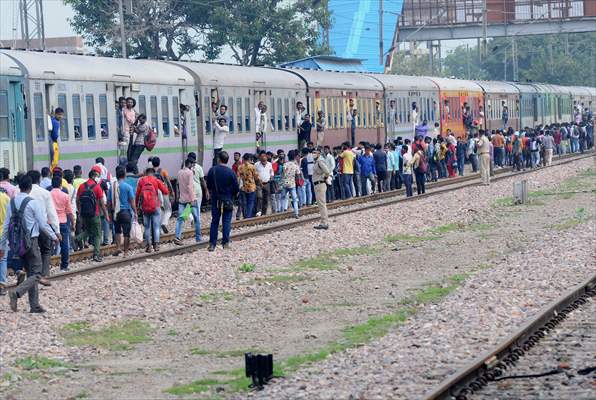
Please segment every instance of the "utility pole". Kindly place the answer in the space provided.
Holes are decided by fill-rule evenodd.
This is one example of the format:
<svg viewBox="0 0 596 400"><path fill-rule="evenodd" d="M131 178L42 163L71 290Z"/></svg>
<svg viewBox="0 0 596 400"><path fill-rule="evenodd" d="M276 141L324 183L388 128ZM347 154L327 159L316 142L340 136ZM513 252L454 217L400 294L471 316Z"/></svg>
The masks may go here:
<svg viewBox="0 0 596 400"><path fill-rule="evenodd" d="M466 51L467 69L467 78L469 81L471 73L470 72L470 57L469 44L466 44Z"/></svg>
<svg viewBox="0 0 596 400"><path fill-rule="evenodd" d="M383 0L379 0L379 63L380 65L384 65L384 60L383 29Z"/></svg>
<svg viewBox="0 0 596 400"><path fill-rule="evenodd" d="M127 58L126 43L125 37L124 20L123 0L119 0L119 12L121 44L121 50L122 58Z"/></svg>
<svg viewBox="0 0 596 400"><path fill-rule="evenodd" d="M21 31L21 37L25 43L26 49L32 49L32 39L37 39L38 43L35 47L40 49L45 50L45 31L43 15L43 7L42 0L19 0Z"/></svg>
<svg viewBox="0 0 596 400"><path fill-rule="evenodd" d="M486 59L487 53L487 22L488 24L487 17L487 0L483 0L483 44L482 57Z"/></svg>
<svg viewBox="0 0 596 400"><path fill-rule="evenodd" d="M512 36L512 78L513 82L518 81L518 72L517 53L517 48L515 36Z"/></svg>

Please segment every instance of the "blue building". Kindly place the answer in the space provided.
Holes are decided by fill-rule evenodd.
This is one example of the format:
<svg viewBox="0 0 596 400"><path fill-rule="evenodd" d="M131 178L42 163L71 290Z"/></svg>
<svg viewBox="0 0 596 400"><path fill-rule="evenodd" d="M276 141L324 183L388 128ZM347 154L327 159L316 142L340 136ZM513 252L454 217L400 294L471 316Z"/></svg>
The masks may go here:
<svg viewBox="0 0 596 400"><path fill-rule="evenodd" d="M330 56L322 55L320 56L314 56L281 64L280 67L285 67L300 68L314 70L334 71L343 72L367 72L366 68L363 64L361 59L357 59L343 58L335 56Z"/></svg>
<svg viewBox="0 0 596 400"><path fill-rule="evenodd" d="M330 45L336 56L351 59L362 59L366 70L373 72L384 72L384 66L379 63L379 0L329 0L328 5L333 21L329 36ZM383 0L383 29L384 55L390 50L397 23L398 17L402 10L403 0Z"/></svg>

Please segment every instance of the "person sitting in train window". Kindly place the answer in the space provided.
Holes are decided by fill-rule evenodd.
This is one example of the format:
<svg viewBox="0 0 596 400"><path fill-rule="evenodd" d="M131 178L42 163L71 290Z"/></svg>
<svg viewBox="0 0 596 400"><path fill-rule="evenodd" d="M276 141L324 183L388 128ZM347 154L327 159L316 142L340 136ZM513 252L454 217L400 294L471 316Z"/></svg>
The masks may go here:
<svg viewBox="0 0 596 400"><path fill-rule="evenodd" d="M126 107L126 97L120 96L116 105L116 112L118 143L121 146L125 145L124 130L123 131L124 123L124 114L123 112Z"/></svg>
<svg viewBox="0 0 596 400"><path fill-rule="evenodd" d="M145 114L139 114L136 120L132 126L133 131L136 135L133 142L131 134L131 141L132 145L130 146L131 150L128 160L136 165L139 159L145 148L145 137L148 133L150 128L147 122L147 118Z"/></svg>
<svg viewBox="0 0 596 400"><path fill-rule="evenodd" d="M58 165L59 159L59 151L58 140L60 137L60 122L64 116L64 112L62 108L57 107L51 117L51 125L50 141L51 139L50 148L50 170L52 170Z"/></svg>

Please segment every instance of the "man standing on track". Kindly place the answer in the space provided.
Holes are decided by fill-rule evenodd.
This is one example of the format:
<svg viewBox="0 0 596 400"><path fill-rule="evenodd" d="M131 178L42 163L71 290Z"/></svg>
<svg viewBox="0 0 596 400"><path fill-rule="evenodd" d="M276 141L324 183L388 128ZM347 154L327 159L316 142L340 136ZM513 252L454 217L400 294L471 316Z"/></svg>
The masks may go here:
<svg viewBox="0 0 596 400"><path fill-rule="evenodd" d="M476 143L480 164L480 171L483 185L489 186L490 182L490 142L486 135L484 130L479 130L480 137Z"/></svg>
<svg viewBox="0 0 596 400"><path fill-rule="evenodd" d="M318 229L328 229L328 218L326 200L326 194L327 186L331 172L323 156L322 158L320 148L316 148L313 152L314 159L313 176L312 175L314 189L321 218L321 223L313 228Z"/></svg>
<svg viewBox="0 0 596 400"><path fill-rule="evenodd" d="M160 239L161 225L161 202L159 198L159 192L164 196L169 196L169 191L165 184L155 176L155 169L151 167L145 170L145 175L139 179L136 191L135 202L141 210L143 215L143 224L145 228L146 253L150 253L153 246L153 251L158 252Z"/></svg>
<svg viewBox="0 0 596 400"><path fill-rule="evenodd" d="M220 218L222 219L222 244L224 249L229 247L231 227L231 223L233 211L233 199L239 192L238 180L234 173L227 165L229 158L227 151L221 151L218 155L218 164L210 169L207 176L207 186L211 194L211 207L212 217L210 229L210 243L208 251L214 251L216 246L219 228Z"/></svg>
<svg viewBox="0 0 596 400"><path fill-rule="evenodd" d="M109 218L107 210L105 196L100 184L100 174L96 169L92 169L89 173L89 179L79 186L77 193L77 202L78 216L81 220L83 228L77 238L80 248L89 237L92 241L93 247L93 261L97 262L101 262L100 247L101 227L100 222L100 207L103 212Z"/></svg>
<svg viewBox="0 0 596 400"><path fill-rule="evenodd" d="M11 311L16 312L18 299L26 292L29 294L30 313L42 313L46 311L39 305L38 286L42 273L42 259L38 242L39 233L43 231L54 244L60 240L48 223L43 203L33 199L29 195L32 188L32 179L26 175L19 180L20 192L12 199L7 211L0 242L0 260L8 249L9 225L15 211L21 215L17 217L25 231L29 233L30 243L24 254L20 258L27 272L27 279L18 285L15 290L9 293Z"/></svg>

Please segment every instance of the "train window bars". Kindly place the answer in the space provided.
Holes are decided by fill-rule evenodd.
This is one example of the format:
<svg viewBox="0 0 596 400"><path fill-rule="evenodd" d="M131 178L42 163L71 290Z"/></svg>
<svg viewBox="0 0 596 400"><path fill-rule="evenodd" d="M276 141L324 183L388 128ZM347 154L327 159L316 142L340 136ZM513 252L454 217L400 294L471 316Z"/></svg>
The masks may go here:
<svg viewBox="0 0 596 400"><path fill-rule="evenodd" d="M36 137L36 141L45 141L44 117L43 102L43 98L42 93L34 93L33 98L35 127Z"/></svg>
<svg viewBox="0 0 596 400"><path fill-rule="evenodd" d="M75 140L82 140L82 132L81 109L81 100L79 94L72 95L73 125L73 131Z"/></svg>
<svg viewBox="0 0 596 400"><path fill-rule="evenodd" d="M69 141L68 120L68 113L67 98L66 94L62 93L57 95L57 99L58 103L58 107L62 108L64 113L62 120L60 122L60 137L61 141Z"/></svg>
<svg viewBox="0 0 596 400"><path fill-rule="evenodd" d="M0 93L0 140L6 140L10 139L9 126L8 101L8 94L6 90L2 90Z"/></svg>
<svg viewBox="0 0 596 400"><path fill-rule="evenodd" d="M108 115L107 110L107 96L103 94L99 96L99 103L100 125L100 135L102 139L108 139L109 137Z"/></svg>

